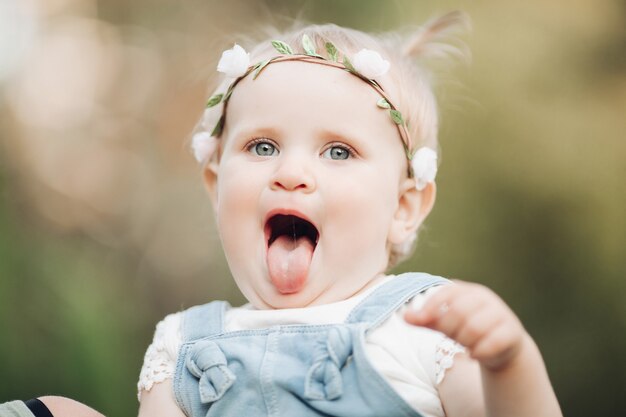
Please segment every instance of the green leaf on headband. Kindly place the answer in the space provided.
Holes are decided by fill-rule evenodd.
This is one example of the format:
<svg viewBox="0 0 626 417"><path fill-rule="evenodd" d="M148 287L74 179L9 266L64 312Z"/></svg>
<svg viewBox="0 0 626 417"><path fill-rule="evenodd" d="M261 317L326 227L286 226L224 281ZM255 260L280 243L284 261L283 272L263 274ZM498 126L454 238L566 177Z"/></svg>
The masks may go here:
<svg viewBox="0 0 626 417"><path fill-rule="evenodd" d="M389 103L385 98L382 98L376 102L377 106L383 109L390 109L391 107Z"/></svg>
<svg viewBox="0 0 626 417"><path fill-rule="evenodd" d="M391 117L394 122L399 125L403 124L404 122L402 115L398 110L391 109L390 112Z"/></svg>
<svg viewBox="0 0 626 417"><path fill-rule="evenodd" d="M272 46L280 53L286 55L293 55L293 51L289 45L279 40L274 40L272 41L271 42Z"/></svg>
<svg viewBox="0 0 626 417"><path fill-rule="evenodd" d="M211 136L217 136L221 135L223 129L224 123L225 120L224 115L222 115L211 133Z"/></svg>
<svg viewBox="0 0 626 417"><path fill-rule="evenodd" d="M356 74L358 74L358 73L350 61L347 57L348 56L344 56L343 59L343 64L349 72Z"/></svg>
<svg viewBox="0 0 626 417"><path fill-rule="evenodd" d="M302 37L302 45L304 50L307 55L314 56L320 56L315 52L315 47L312 41L306 33Z"/></svg>
<svg viewBox="0 0 626 417"><path fill-rule="evenodd" d="M336 47L330 42L326 42L325 45L326 50L328 54L329 59L336 62L338 61L338 53Z"/></svg>
<svg viewBox="0 0 626 417"><path fill-rule="evenodd" d="M207 100L206 108L209 108L214 106L220 103L223 97L223 94L216 94L209 98L208 102Z"/></svg>
<svg viewBox="0 0 626 417"><path fill-rule="evenodd" d="M253 76L253 80L257 78L260 73L267 65L271 60L272 59L267 59L258 64Z"/></svg>

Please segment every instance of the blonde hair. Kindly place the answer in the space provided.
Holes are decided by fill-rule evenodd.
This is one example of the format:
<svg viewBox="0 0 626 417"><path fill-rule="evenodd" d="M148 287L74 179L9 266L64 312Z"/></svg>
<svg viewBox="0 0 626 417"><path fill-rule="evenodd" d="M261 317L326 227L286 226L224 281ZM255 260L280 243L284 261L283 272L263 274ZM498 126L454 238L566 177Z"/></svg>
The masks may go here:
<svg viewBox="0 0 626 417"><path fill-rule="evenodd" d="M253 64L276 56L276 51L271 44L271 40L280 40L291 46L295 54L306 54L301 45L302 38L305 33L311 40L318 51L324 51L326 42L331 42L343 56L352 56L364 48L376 51L391 63L388 80L392 91L390 95L393 103L401 112L405 120L408 131L413 143L413 150L426 146L439 152L438 135L439 120L437 102L435 97L432 74L426 70L425 61L432 58L447 60L464 56L465 51L462 45L452 43L454 30L468 27L468 20L465 14L455 11L429 21L408 35L397 32L374 35L332 24L312 25L304 25L297 23L289 30L281 32L273 28L266 29L267 38L259 42L243 42L246 50L250 50L250 59ZM402 245L392 245L389 256L388 268L395 266L410 256L414 251L417 234L417 230L414 236ZM199 125L205 130L210 130L218 119L217 110L208 109ZM233 79L224 79L211 94L224 93Z"/></svg>

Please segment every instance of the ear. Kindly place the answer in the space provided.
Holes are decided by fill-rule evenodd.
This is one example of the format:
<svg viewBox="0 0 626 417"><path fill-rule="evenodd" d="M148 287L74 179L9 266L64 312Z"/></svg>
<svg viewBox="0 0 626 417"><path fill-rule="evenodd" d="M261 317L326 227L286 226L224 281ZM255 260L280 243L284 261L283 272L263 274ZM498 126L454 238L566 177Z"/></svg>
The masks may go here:
<svg viewBox="0 0 626 417"><path fill-rule="evenodd" d="M401 185L398 200L398 205L392 221L388 237L388 241L393 244L402 244L418 229L430 212L434 204L436 195L436 187L435 183L428 183L425 188L420 191L415 188L415 180L411 178L406 178Z"/></svg>
<svg viewBox="0 0 626 417"><path fill-rule="evenodd" d="M217 190L218 166L217 162L211 161L206 164L203 170L203 179L205 187L208 193L212 203L214 210L217 206L217 197L218 199Z"/></svg>

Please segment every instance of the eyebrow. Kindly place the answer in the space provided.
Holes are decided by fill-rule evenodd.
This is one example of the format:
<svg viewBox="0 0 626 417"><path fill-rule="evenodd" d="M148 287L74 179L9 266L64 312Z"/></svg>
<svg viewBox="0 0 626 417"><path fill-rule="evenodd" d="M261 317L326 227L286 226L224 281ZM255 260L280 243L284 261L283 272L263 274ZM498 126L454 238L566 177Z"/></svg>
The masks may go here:
<svg viewBox="0 0 626 417"><path fill-rule="evenodd" d="M341 142L345 142L349 144L355 144L357 145L362 143L362 140L360 140L361 135L362 136L361 132L355 131L346 131L339 129L333 129L323 128L316 131L318 137L328 137Z"/></svg>
<svg viewBox="0 0 626 417"><path fill-rule="evenodd" d="M282 134L281 130L275 127L267 126L244 126L232 132L232 139L239 140L243 138L249 138L257 136L268 136L269 138L282 136L280 135Z"/></svg>

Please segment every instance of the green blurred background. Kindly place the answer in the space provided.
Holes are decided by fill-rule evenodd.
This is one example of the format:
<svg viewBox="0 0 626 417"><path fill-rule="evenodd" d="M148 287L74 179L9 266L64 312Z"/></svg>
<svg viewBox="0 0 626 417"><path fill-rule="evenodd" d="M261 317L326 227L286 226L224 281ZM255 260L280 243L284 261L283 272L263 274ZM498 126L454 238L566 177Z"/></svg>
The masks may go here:
<svg viewBox="0 0 626 417"><path fill-rule="evenodd" d="M396 270L418 270L480 282L492 287L514 308L541 348L565 416L615 416L626 410L626 256L626 4L623 0L483 1L332 1L0 0L0 401L46 394L68 395L115 417L137 414L136 380L156 322L172 311L221 297L238 305L243 299L230 279L195 162L187 149L189 133L202 110L207 84L221 52L265 22L284 27L292 16L318 23L329 21L367 31L385 31L418 24L437 14L460 8L469 13L474 29L463 39L472 51L471 63L446 70L440 84L443 160L440 171L438 200L414 257Z"/></svg>

